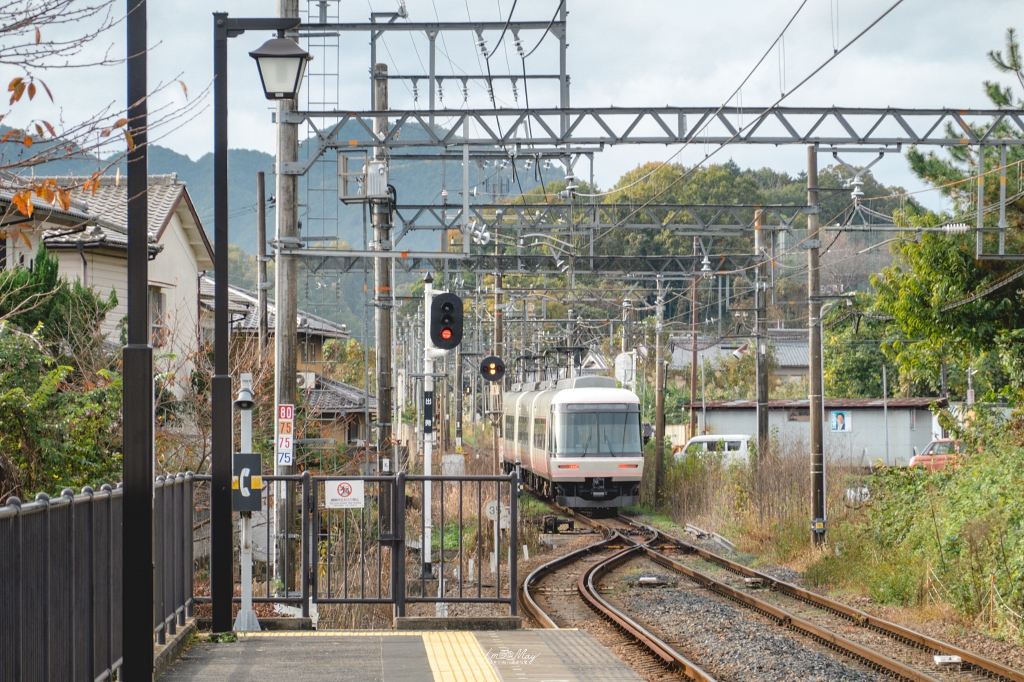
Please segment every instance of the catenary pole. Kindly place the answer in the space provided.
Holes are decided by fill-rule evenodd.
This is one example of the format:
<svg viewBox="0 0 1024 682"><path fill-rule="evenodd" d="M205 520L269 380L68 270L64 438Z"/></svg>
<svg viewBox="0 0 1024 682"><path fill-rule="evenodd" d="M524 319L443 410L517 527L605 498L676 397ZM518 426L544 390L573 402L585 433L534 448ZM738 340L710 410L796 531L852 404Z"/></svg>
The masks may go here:
<svg viewBox="0 0 1024 682"><path fill-rule="evenodd" d="M691 352L689 429L690 437L697 435L696 422L696 393L698 350L697 322L698 314L698 277L695 270L693 276L691 306ZM695 265L698 252L698 237L694 236L693 241L693 261Z"/></svg>
<svg viewBox="0 0 1024 682"><path fill-rule="evenodd" d="M297 261L295 256L284 254L279 247L275 260L275 285L276 307L274 340L275 344L275 415L280 404L296 404L297 339ZM278 100L276 116L277 124L277 161L278 165L276 193L277 246L299 246L298 221L298 176L280 172L281 164L298 161L298 125L284 122L286 116L297 108L294 100ZM295 515L294 484L277 482L275 486L275 500L286 502L275 506L275 578L287 591L295 589L295 558L290 549L290 543L294 536ZM299 14L298 0L278 0L278 16L284 18L297 18ZM294 465L280 463L275 455L275 475L292 475L296 469Z"/></svg>
<svg viewBox="0 0 1024 682"><path fill-rule="evenodd" d="M763 214L759 206L755 211L754 233L755 247L755 254L758 260L755 281L755 340L756 382L757 454L759 463L766 456L769 440L769 390L767 353L768 343L766 328L767 300L767 262L766 251L767 233L762 227Z"/></svg>
<svg viewBox="0 0 1024 682"><path fill-rule="evenodd" d="M813 543L818 544L824 543L825 493L823 440L823 411L821 361L821 315L819 258L820 236L818 215L813 212L808 215L808 243L809 382L810 452L813 497L812 507L813 519L816 527L812 532ZM807 147L808 181L808 204L814 207L818 202L818 184L817 149L813 144Z"/></svg>
<svg viewBox="0 0 1024 682"><path fill-rule="evenodd" d="M655 412L655 498L656 504L660 504L664 498L664 464L665 418L665 369L663 336L664 300L663 281L659 276L657 283L655 338L656 352L656 366L655 379L656 383Z"/></svg>
<svg viewBox="0 0 1024 682"><path fill-rule="evenodd" d="M390 474L394 472L392 437L392 360L393 338L391 307L392 300L391 271L392 262L387 257L374 258L374 297L377 411L378 429L377 435L379 468L381 473ZM371 206L371 217L376 251L390 251L391 198L373 200ZM374 109L385 112L388 108L388 68L386 64L375 64L374 69ZM382 527L390 530L390 489L385 485L381 490L380 512ZM374 119L374 132L379 137L387 134L388 124L386 115ZM373 154L376 161L386 162L386 149L378 146Z"/></svg>
<svg viewBox="0 0 1024 682"><path fill-rule="evenodd" d="M123 414L124 418L123 482L122 621L123 662L117 677L132 682L152 680L154 648L153 629L153 495L154 473L153 410L154 395L152 357L148 328L148 156L147 135L148 116L147 99L147 0L127 0L127 74L128 128L135 142L134 148L129 150L127 166L128 276L128 343L124 350Z"/></svg>
<svg viewBox="0 0 1024 682"><path fill-rule="evenodd" d="M257 271L258 329L258 338L261 362L267 347L269 331L268 326L267 299L267 255L266 232L266 187L265 174L262 170L257 175L257 248L258 254Z"/></svg>

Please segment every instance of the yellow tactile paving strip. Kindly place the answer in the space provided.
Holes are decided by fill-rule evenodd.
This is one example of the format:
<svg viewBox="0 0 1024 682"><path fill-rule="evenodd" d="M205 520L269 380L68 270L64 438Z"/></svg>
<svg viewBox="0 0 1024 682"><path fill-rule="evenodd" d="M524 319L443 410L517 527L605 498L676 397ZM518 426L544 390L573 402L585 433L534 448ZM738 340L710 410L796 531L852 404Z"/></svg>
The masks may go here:
<svg viewBox="0 0 1024 682"><path fill-rule="evenodd" d="M435 679L439 682L501 682L501 679L487 660L474 634L470 632L438 631L392 631L305 631L241 632L236 634L240 639L268 637L345 637L418 636L422 638L430 667Z"/></svg>
<svg viewBox="0 0 1024 682"><path fill-rule="evenodd" d="M447 682L451 680L457 682L501 682L490 663L486 659L474 635L468 632L431 632L423 634L424 645L431 668L436 680Z"/></svg>

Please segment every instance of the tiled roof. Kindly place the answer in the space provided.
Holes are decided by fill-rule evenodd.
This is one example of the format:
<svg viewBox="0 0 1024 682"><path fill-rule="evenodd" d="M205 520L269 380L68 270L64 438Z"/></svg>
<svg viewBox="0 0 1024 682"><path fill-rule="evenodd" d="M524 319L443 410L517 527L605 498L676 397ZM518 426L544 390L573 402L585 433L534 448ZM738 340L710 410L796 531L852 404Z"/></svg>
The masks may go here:
<svg viewBox="0 0 1024 682"><path fill-rule="evenodd" d="M95 193L75 194L78 201L83 202L88 213L97 217L116 231L127 234L127 179L110 176L101 176ZM148 196L149 230L152 235L157 235L169 219L185 189L185 183L178 180L176 173L167 175L151 175L149 179ZM55 178L59 186L81 186L91 178L74 176L60 176Z"/></svg>
<svg viewBox="0 0 1024 682"><path fill-rule="evenodd" d="M364 390L349 385L317 373L315 388L304 390L305 398L310 409L323 415L338 415L363 412L367 394ZM377 403L375 396L369 394L369 413L376 415Z"/></svg>
<svg viewBox="0 0 1024 682"><path fill-rule="evenodd" d="M234 325L243 330L254 332L258 331L258 294L236 286L229 285L229 311ZM346 325L337 323L301 310L297 313L299 333L330 338L348 339L350 335ZM201 306L207 310L214 310L214 279L203 277L200 284ZM276 306L273 300L268 298L268 328L273 329L275 325Z"/></svg>
<svg viewBox="0 0 1024 682"><path fill-rule="evenodd" d="M772 351L779 368L808 368L809 345L804 331L804 338L773 338L771 342ZM714 362L728 355L747 342L752 348L752 340L734 338L723 341L718 345L713 345L717 338L698 337L698 362L708 361ZM670 338L670 346L672 350L670 369L681 369L688 368L692 359L691 340L688 336ZM770 337L775 336L769 332Z"/></svg>

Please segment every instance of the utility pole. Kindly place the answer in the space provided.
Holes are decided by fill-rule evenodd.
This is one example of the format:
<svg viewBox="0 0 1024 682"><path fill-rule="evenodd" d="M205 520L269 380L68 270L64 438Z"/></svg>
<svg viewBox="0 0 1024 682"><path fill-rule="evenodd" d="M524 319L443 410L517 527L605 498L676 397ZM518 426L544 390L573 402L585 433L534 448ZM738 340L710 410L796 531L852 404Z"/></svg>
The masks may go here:
<svg viewBox="0 0 1024 682"><path fill-rule="evenodd" d="M656 349L656 366L655 435L655 504L659 505L664 500L664 450L665 428L665 372L664 351L662 338L664 313L664 296L662 279L659 275L657 282L656 317L655 337Z"/></svg>
<svg viewBox="0 0 1024 682"><path fill-rule="evenodd" d="M491 384L491 410L492 437L495 466L495 474L501 474L501 444L503 424L501 410L501 399L504 380ZM500 270L495 272L494 335L494 347L493 354L502 359L503 345L503 313L502 274ZM495 256L501 255L500 238L500 231L496 222L495 227ZM506 362L506 367L510 363Z"/></svg>
<svg viewBox="0 0 1024 682"><path fill-rule="evenodd" d="M767 284L766 234L763 228L762 222L763 212L758 206L755 210L754 230L755 246L755 254L758 260L756 266L754 307L755 323L756 396L757 438L757 455L759 463L766 455L769 439L769 393L766 326Z"/></svg>
<svg viewBox="0 0 1024 682"><path fill-rule="evenodd" d="M455 435L455 449L457 454L462 454L463 450L463 406L464 392L462 382L463 382L462 353L462 343L456 348L455 355Z"/></svg>
<svg viewBox="0 0 1024 682"><path fill-rule="evenodd" d="M258 252L257 273L258 325L258 339L261 362L266 349L268 340L267 285L266 209L265 188L265 174L262 170L257 175L257 248Z"/></svg>
<svg viewBox="0 0 1024 682"><path fill-rule="evenodd" d="M698 316L698 278L696 270L696 257L698 253L698 237L694 236L693 241L693 261L694 265L691 304L691 362L690 385L690 401L689 424L690 437L697 435L696 420L696 393L698 350L697 320Z"/></svg>
<svg viewBox="0 0 1024 682"><path fill-rule="evenodd" d="M392 352L393 346L391 304L391 264L388 258L374 258L375 343L377 378L376 392L377 396L378 444L378 464L380 473L388 475L394 472L392 457ZM382 199L373 199L371 216L374 233L375 251L390 251L391 203L390 195ZM386 64L375 64L374 69L374 110L382 112L388 110L388 69ZM381 489L380 512L382 529L391 529L390 508L390 488L384 485ZM386 136L388 129L387 116L378 116L374 122L374 132L378 139ZM377 146L374 152L374 161L386 162L385 149ZM370 184L368 178L365 187Z"/></svg>
<svg viewBox="0 0 1024 682"><path fill-rule="evenodd" d="M809 389L810 451L813 498L812 536L814 544L821 545L825 538L825 483L823 441L823 410L821 364L820 285L819 259L820 237L818 214L813 212L808 215L808 231L807 235L808 257L809 352ZM808 204L814 208L818 202L818 175L816 146L807 146L808 156Z"/></svg>
<svg viewBox="0 0 1024 682"><path fill-rule="evenodd" d="M276 232L277 250L275 269L276 310L274 339L275 343L275 416L280 404L295 404L297 360L297 261L295 256L281 253L281 247L299 246L298 223L298 176L281 173L281 164L298 161L298 125L284 122L287 114L296 110L296 102L292 100L278 100L276 116L278 138L277 143L276 206L277 228ZM290 541L294 537L295 513L294 484L277 482L275 486L275 536L277 543L275 556L274 575L286 591L294 589L296 572L294 557L290 549ZM284 18L299 18L298 0L278 0L278 16ZM279 463L275 453L275 475L293 475L296 467ZM286 575L290 584L285 584Z"/></svg>

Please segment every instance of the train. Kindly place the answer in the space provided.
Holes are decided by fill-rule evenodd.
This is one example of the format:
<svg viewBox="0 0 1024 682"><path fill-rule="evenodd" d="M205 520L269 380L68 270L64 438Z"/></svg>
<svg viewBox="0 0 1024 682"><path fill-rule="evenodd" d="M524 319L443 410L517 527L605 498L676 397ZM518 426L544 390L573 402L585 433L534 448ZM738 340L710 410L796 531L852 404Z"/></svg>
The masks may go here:
<svg viewBox="0 0 1024 682"><path fill-rule="evenodd" d="M500 443L500 456L505 473L518 469L520 478L526 486L539 495L570 509L613 509L637 504L644 465L639 398L631 391L617 387L616 379L600 376L583 376L549 381L515 384L503 396L503 437Z"/></svg>

